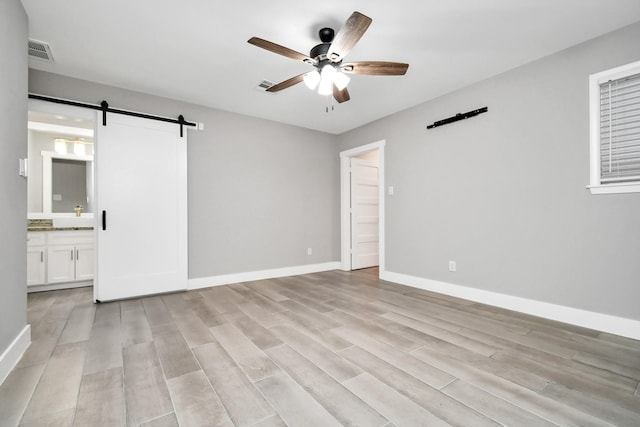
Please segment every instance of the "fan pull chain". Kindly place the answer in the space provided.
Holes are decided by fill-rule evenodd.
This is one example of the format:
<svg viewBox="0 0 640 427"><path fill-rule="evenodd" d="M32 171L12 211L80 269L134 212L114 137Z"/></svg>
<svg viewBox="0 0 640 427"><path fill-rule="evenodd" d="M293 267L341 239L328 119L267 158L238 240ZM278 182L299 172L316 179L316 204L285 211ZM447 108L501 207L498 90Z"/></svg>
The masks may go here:
<svg viewBox="0 0 640 427"><path fill-rule="evenodd" d="M332 112L335 110L335 104L333 101L333 97L331 96L327 96L327 99L328 103L331 102L331 105L327 105L325 108L325 111L327 115L329 112L329 106Z"/></svg>

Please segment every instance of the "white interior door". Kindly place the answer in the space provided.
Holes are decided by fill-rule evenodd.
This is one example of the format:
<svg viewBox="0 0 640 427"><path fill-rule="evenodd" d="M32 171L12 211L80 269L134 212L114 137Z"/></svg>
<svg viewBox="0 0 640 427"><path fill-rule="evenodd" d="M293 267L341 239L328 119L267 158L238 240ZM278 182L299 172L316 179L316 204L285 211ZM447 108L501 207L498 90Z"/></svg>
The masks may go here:
<svg viewBox="0 0 640 427"><path fill-rule="evenodd" d="M187 289L187 138L179 135L180 127L175 124L116 114L108 114L106 126L102 126L101 112L99 116L96 139L96 215L104 216L105 224L98 218L98 230L96 235L97 255L96 277L94 281L96 299L102 301Z"/></svg>
<svg viewBox="0 0 640 427"><path fill-rule="evenodd" d="M351 268L356 269L377 266L379 262L379 233L378 166L376 161L351 158L351 232L352 236L351 251Z"/></svg>

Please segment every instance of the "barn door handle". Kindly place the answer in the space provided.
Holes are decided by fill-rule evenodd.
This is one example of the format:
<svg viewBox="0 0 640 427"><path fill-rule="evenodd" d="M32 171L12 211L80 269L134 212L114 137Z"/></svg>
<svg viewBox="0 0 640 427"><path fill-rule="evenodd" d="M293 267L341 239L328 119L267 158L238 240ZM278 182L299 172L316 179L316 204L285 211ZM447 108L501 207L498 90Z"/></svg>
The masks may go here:
<svg viewBox="0 0 640 427"><path fill-rule="evenodd" d="M102 229L103 231L106 230L106 210L103 210L102 213Z"/></svg>

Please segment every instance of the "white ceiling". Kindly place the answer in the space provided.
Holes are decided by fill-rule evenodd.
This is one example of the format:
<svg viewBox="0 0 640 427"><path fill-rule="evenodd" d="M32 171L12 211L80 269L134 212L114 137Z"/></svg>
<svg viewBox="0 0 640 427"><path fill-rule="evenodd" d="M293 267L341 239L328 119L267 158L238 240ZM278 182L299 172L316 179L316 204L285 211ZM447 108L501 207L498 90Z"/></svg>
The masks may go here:
<svg viewBox="0 0 640 427"><path fill-rule="evenodd" d="M37 69L336 134L341 133L552 53L640 20L640 0L326 0L322 1L274 0L268 2L257 0L222 1L202 0L60 0L54 1L22 0L29 17L29 37L50 43L55 60L53 64L30 58L30 67ZM324 112L329 100L300 84L275 94L260 91L255 88L264 79L278 82L308 70L312 67L247 44L251 35L263 38L306 54L318 42L317 31L326 26L338 29L355 9L372 18L373 22L364 36L347 57L347 61L376 60L407 62L410 66L406 76L353 76L349 88L352 100L338 105L329 113Z"/></svg>

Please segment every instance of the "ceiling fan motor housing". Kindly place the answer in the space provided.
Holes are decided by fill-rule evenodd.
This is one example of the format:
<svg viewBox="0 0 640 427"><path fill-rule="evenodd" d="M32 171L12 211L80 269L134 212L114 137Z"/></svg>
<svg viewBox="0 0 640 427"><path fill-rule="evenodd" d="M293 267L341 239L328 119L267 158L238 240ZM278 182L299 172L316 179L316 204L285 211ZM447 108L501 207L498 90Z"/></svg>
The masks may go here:
<svg viewBox="0 0 640 427"><path fill-rule="evenodd" d="M335 31L331 28L326 27L319 30L319 36L320 40L324 43L330 43L334 40Z"/></svg>
<svg viewBox="0 0 640 427"><path fill-rule="evenodd" d="M319 30L319 37L322 43L317 45L311 49L309 56L320 61L325 60L327 53L334 38L335 32L332 28L325 27Z"/></svg>
<svg viewBox="0 0 640 427"><path fill-rule="evenodd" d="M326 56L331 44L329 43L321 43L312 48L309 56L320 61L326 58Z"/></svg>

